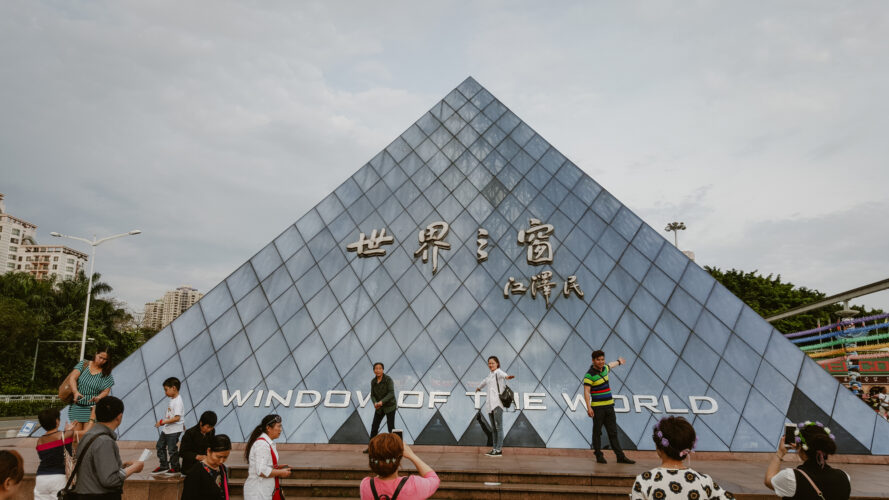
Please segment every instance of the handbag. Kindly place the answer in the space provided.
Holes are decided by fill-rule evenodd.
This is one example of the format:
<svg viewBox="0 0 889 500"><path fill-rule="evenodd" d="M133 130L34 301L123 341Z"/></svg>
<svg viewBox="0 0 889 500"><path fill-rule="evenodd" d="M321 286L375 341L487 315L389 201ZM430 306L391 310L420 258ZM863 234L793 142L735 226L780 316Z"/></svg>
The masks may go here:
<svg viewBox="0 0 889 500"><path fill-rule="evenodd" d="M74 388L68 382L69 379L74 371L73 369L62 381L59 387L58 394L59 399L63 402L69 405L74 402ZM82 360L79 366L81 372L83 371L83 367L86 360Z"/></svg>
<svg viewBox="0 0 889 500"><path fill-rule="evenodd" d="M71 453L68 452L65 441L65 435L63 431L61 436L63 459L65 467L65 475L68 479L72 474L75 466L75 462L74 458Z"/></svg>
<svg viewBox="0 0 889 500"><path fill-rule="evenodd" d="M507 384L501 392L499 382L499 378L495 373L495 380L497 384L499 396L501 402L505 408L511 407L514 401L514 393L511 388Z"/></svg>
<svg viewBox="0 0 889 500"><path fill-rule="evenodd" d="M97 438L98 436L85 443L78 451L78 457L71 473L67 480L65 487L60 490L57 494L57 498L60 500L78 500L78 494L74 492L73 484L78 471L83 461L82 459L85 455L90 446Z"/></svg>

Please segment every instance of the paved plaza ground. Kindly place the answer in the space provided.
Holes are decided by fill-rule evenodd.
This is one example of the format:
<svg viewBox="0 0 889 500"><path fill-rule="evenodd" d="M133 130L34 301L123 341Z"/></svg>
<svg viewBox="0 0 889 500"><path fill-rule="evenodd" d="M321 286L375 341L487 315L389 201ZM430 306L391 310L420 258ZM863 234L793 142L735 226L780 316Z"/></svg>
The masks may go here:
<svg viewBox="0 0 889 500"><path fill-rule="evenodd" d="M660 464L654 452L627 452L638 462L634 465L614 464L613 454L606 452L606 457L611 463L604 465L594 464L592 452L588 450L506 448L502 458L490 458L483 455L484 449L468 447L416 446L414 451L436 471L476 471L496 473L527 473L581 475L598 474L633 476ZM693 455L691 468L710 475L725 488L733 493L772 494L763 484L764 472L771 457L771 453L713 453L704 452ZM358 470L367 468L367 456L361 453L363 446L353 445L310 445L280 444L279 449L282 462L299 469L345 469ZM889 456L846 455L833 457L831 463L848 472L852 479L852 497L889 498L886 480L889 475ZM26 462L26 472L33 474L37 465L37 456L34 447L34 439L0 439L0 448L15 448L23 454ZM121 456L123 460L136 459L143 448L154 449L154 442L121 441ZM237 443L228 463L233 467L244 466L243 444ZM152 480L151 475L144 472L133 476L132 480ZM784 462L787 468L798 464L792 458ZM154 467L156 463L149 461L146 465L146 471ZM411 470L410 464L406 463L403 470Z"/></svg>

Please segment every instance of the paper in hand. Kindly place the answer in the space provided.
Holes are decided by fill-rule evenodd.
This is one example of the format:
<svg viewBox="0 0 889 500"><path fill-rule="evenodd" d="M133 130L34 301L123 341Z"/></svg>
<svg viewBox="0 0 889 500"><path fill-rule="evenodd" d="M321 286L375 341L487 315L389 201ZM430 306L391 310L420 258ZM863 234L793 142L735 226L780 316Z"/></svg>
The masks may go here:
<svg viewBox="0 0 889 500"><path fill-rule="evenodd" d="M143 449L143 451L137 461L144 462L151 456L151 451L148 449Z"/></svg>

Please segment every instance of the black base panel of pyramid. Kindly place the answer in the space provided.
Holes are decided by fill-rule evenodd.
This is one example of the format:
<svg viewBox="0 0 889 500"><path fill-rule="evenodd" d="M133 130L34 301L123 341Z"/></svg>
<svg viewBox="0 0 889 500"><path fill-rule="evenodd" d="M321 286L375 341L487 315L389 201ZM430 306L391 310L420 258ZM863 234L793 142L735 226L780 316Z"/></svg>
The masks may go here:
<svg viewBox="0 0 889 500"><path fill-rule="evenodd" d="M430 419L426 426L417 437L414 442L419 445L455 445L459 444L439 411L437 411Z"/></svg>
<svg viewBox="0 0 889 500"><path fill-rule="evenodd" d="M365 428L357 410L355 410L329 440L329 444L366 444L369 440L369 433Z"/></svg>
<svg viewBox="0 0 889 500"><path fill-rule="evenodd" d="M788 410L787 418L794 423L798 423L806 421L818 421L823 423L828 426L834 435L838 453L847 454L870 454L869 449L862 444L840 425L822 410L809 398L797 388L794 391Z"/></svg>
<svg viewBox="0 0 889 500"><path fill-rule="evenodd" d="M490 429L489 421L487 422L481 412L477 413L459 440L457 445L464 446L484 446L489 447L493 446L493 435Z"/></svg>
<svg viewBox="0 0 889 500"><path fill-rule="evenodd" d="M522 412L516 419L511 429L504 439L504 446L511 447L534 447L545 448L546 444L539 435L525 415Z"/></svg>

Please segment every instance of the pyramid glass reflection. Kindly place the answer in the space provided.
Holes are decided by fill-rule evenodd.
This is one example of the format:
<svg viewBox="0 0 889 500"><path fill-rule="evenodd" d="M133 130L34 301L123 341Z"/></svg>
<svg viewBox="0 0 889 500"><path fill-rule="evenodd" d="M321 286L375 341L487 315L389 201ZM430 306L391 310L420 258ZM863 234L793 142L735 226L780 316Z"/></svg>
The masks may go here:
<svg viewBox="0 0 889 500"><path fill-rule="evenodd" d="M472 390L487 373L486 356L496 355L511 375L521 410L504 414L505 446L590 447L591 421L578 397L592 350L603 348L610 359L623 355L629 362L612 372L623 448L651 450L650 428L665 413L681 414L695 423L700 450L771 451L787 420L822 420L834 430L842 452L889 454L889 426L739 300L547 142L472 78L468 78L346 181L115 369L114 393L126 403L122 439L156 439L154 425L166 407L160 383L169 376L180 377L189 426L207 409L220 415L217 431L242 441L266 413L281 413L285 429L282 440L299 443L366 443L373 409L367 400L373 362L382 362L395 382L400 404L396 420L409 443L483 445L490 437Z"/></svg>

